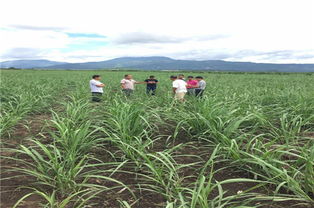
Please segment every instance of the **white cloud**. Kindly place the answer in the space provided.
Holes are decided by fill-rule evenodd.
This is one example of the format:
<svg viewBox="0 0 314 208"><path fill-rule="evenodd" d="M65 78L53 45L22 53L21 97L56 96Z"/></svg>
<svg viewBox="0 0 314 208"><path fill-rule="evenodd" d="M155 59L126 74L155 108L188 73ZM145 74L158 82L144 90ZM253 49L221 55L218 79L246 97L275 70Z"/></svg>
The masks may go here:
<svg viewBox="0 0 314 208"><path fill-rule="evenodd" d="M26 1L12 0L3 0L1 4L0 22L2 28L0 53L3 59L10 59L10 51L26 53L26 50L12 50L18 48L27 48L40 51L39 55L52 60L73 61L97 61L122 56L134 56L163 55L175 58L204 59L213 58L238 61L314 63L314 1L310 0L210 0L131 0L89 0L30 0ZM89 38L75 38L67 36L66 32L77 33L87 33L103 35L107 37L108 43L93 49L83 47L70 49L73 44L88 43Z"/></svg>

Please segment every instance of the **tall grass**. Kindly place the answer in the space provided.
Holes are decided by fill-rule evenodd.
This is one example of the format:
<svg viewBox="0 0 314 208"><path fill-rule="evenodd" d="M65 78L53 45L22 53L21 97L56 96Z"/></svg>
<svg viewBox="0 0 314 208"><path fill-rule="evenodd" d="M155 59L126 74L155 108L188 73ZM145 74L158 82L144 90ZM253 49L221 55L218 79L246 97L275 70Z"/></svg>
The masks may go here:
<svg viewBox="0 0 314 208"><path fill-rule="evenodd" d="M29 196L35 194L40 196L47 200L49 205L53 207L64 207L70 203L81 203L81 206L94 196L102 192L118 188L124 188L132 192L127 186L113 178L109 177L110 174L114 174L121 167L121 163L105 163L93 157L91 150L102 140L94 135L97 129L88 119L92 110L86 100L79 99L72 97L70 102L64 104L65 111L60 114L54 113L52 123L55 130L51 132L52 141L48 144L43 144L39 139L29 139L34 144L28 147L21 145L19 149L8 149L17 156L5 157L18 163L18 166L7 170L19 174L15 177L26 175L32 177L35 181L29 189L35 190L18 201L17 205ZM93 183L91 183L96 180L100 181L109 181L117 185L109 187Z"/></svg>
<svg viewBox="0 0 314 208"><path fill-rule="evenodd" d="M188 97L185 103L174 103L171 91L171 83L168 79L170 72L155 72L160 82L156 97L145 95L145 86L139 85L131 98L125 98L122 94L118 82L125 72L55 71L4 71L7 78L1 86L1 135L10 134L21 120L36 113L48 112L52 114L49 124L50 134L43 140L39 137L33 138L16 148L2 148L13 153L2 157L5 160L11 160L18 165L6 168L11 175L3 180L12 180L16 177L25 176L33 180L27 187L30 191L16 202L16 207L33 195L39 196L46 207L80 207L97 206L97 198L103 198L105 194L114 191L122 193L125 189L134 200L116 199L124 207L141 206L141 195L149 192L162 197L165 203L164 207L184 208L231 207L257 207L269 202L291 200L304 205L313 206L314 178L314 145L312 135L314 131L314 110L313 77L305 75L230 74L205 73L208 88L203 99ZM101 104L90 103L90 95L87 83L92 73L102 74L107 87ZM244 178L228 178L218 181L215 174L225 171L226 167L248 173ZM231 195L226 184L241 183L251 184L250 189ZM193 152L181 153L196 143L203 145L197 153ZM145 79L147 74L142 72L132 72L138 81ZM267 193L253 193L263 186ZM218 168L218 164L224 164L224 168ZM137 200L133 191L140 195ZM118 175L123 173L128 177L122 177Z"/></svg>

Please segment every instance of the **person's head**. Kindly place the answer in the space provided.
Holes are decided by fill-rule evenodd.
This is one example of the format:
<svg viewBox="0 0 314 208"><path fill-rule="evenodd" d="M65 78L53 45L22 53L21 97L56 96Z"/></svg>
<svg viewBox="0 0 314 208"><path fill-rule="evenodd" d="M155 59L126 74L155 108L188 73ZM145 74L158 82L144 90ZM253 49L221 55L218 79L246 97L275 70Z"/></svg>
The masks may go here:
<svg viewBox="0 0 314 208"><path fill-rule="evenodd" d="M202 76L198 76L194 78L197 78L195 79L199 81L204 79L203 78Z"/></svg>
<svg viewBox="0 0 314 208"><path fill-rule="evenodd" d="M178 79L184 79L184 75L183 74L179 74L178 77Z"/></svg>
<svg viewBox="0 0 314 208"><path fill-rule="evenodd" d="M184 74L179 74L178 77L178 79L184 79Z"/></svg>
<svg viewBox="0 0 314 208"><path fill-rule="evenodd" d="M93 74L92 79L97 80L101 80L101 76L99 75L94 75Z"/></svg>
<svg viewBox="0 0 314 208"><path fill-rule="evenodd" d="M170 79L173 81L177 79L177 76L172 75L171 77L170 75Z"/></svg>
<svg viewBox="0 0 314 208"><path fill-rule="evenodd" d="M152 75L148 77L151 79L154 79L156 77Z"/></svg>
<svg viewBox="0 0 314 208"><path fill-rule="evenodd" d="M127 74L123 77L126 79L131 80L132 79L132 75L128 74Z"/></svg>
<svg viewBox="0 0 314 208"><path fill-rule="evenodd" d="M192 76L188 76L188 80L191 80L195 77Z"/></svg>

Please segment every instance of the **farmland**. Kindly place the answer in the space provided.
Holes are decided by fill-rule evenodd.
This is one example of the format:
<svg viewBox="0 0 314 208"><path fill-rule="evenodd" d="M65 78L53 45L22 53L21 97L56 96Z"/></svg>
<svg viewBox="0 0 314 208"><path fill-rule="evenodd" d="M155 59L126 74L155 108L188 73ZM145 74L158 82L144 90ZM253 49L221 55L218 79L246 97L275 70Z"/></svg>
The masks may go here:
<svg viewBox="0 0 314 208"><path fill-rule="evenodd" d="M136 207L198 208L249 207L314 207L314 74L272 74L184 73L188 75L202 75L208 83L204 99L188 97L186 103L177 103L173 101L171 90L170 72L69 71L1 70L1 207L47 207L52 208L75 207L119 207L123 208ZM160 82L156 96L146 96L144 85L138 85L133 96L128 99L121 94L119 83L125 73L132 73L135 80L142 81L153 73ZM102 103L91 103L88 82L93 74L101 74L106 85Z"/></svg>

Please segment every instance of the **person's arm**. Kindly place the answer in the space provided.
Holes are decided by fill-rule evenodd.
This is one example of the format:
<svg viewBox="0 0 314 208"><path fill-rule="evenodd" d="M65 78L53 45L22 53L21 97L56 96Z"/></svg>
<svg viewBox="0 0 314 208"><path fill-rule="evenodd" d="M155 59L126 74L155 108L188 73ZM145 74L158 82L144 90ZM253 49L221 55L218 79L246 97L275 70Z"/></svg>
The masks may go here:
<svg viewBox="0 0 314 208"><path fill-rule="evenodd" d="M204 80L203 84L202 89L203 87L203 91L206 87L206 82Z"/></svg>
<svg viewBox="0 0 314 208"><path fill-rule="evenodd" d="M146 80L144 81L148 84L157 84L158 82L158 80L156 80L150 81Z"/></svg>
<svg viewBox="0 0 314 208"><path fill-rule="evenodd" d="M197 82L193 82L195 81L191 82L191 84L188 84L188 87L191 88L197 88L198 86L198 82L196 81Z"/></svg>
<svg viewBox="0 0 314 208"><path fill-rule="evenodd" d="M186 82L186 87L189 88L194 88L195 85L191 84L188 82Z"/></svg>
<svg viewBox="0 0 314 208"><path fill-rule="evenodd" d="M104 87L106 85L102 83L100 84L96 84L97 87Z"/></svg>
<svg viewBox="0 0 314 208"><path fill-rule="evenodd" d="M92 79L91 84L97 87L103 87L106 86L102 83L98 81L93 80Z"/></svg>
<svg viewBox="0 0 314 208"><path fill-rule="evenodd" d="M120 84L121 82L121 88L124 89L125 89L125 81L121 81Z"/></svg>
<svg viewBox="0 0 314 208"><path fill-rule="evenodd" d="M143 81L145 82L138 82L136 81L133 83L138 84L146 84L148 82Z"/></svg>
<svg viewBox="0 0 314 208"><path fill-rule="evenodd" d="M173 83L173 89L172 87L173 93L176 93L177 88L179 87L177 83Z"/></svg>

